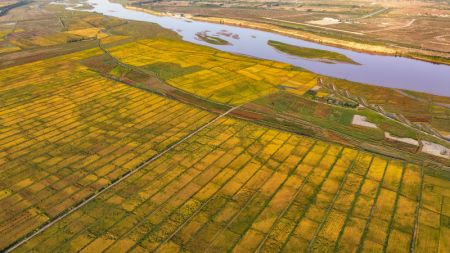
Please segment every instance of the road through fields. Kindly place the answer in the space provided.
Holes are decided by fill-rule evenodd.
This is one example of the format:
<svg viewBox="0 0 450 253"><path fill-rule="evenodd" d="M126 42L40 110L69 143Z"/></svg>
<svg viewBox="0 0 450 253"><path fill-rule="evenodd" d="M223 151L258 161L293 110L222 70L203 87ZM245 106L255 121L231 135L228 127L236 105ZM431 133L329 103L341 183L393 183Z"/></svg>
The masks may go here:
<svg viewBox="0 0 450 253"><path fill-rule="evenodd" d="M27 242L34 237L38 235L52 226L62 219L79 209L98 197L98 196L107 191L134 174L144 167L157 159L170 151L182 143L194 136L201 131L217 121L230 113L241 106L236 106L221 114L183 138L177 142L176 142L161 152L152 157L138 166L132 170L127 172L112 183L99 191L90 197L82 201L71 209L52 220L40 228L31 233L23 238L17 241L9 247L5 249L5 253L11 252L15 249Z"/></svg>

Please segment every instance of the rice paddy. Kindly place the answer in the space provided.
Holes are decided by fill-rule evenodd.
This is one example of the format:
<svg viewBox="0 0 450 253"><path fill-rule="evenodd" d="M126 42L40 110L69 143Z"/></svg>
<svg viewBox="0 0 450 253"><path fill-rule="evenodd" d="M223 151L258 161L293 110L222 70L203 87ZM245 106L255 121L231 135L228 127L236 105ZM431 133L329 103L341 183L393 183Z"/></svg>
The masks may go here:
<svg viewBox="0 0 450 253"><path fill-rule="evenodd" d="M6 69L0 71L1 92L0 165L1 190L0 201L2 212L0 219L0 249L4 247L53 218L96 191L112 182L120 176L183 137L197 127L213 118L212 114L105 79L72 61L99 52L89 51Z"/></svg>
<svg viewBox="0 0 450 253"><path fill-rule="evenodd" d="M0 226L0 252L27 238L13 252L319 252L357 252L376 251L399 252L449 252L450 183L447 172L433 173L426 165L384 156L361 149L301 135L262 125L238 114L218 113L223 109L207 110L133 87L85 65L88 58L105 56L103 49L95 48L47 59L31 60L25 64L0 69ZM96 39L113 44L106 49L115 58L140 70L153 72L162 82L204 99L233 106L242 105L282 90L300 96L316 85L316 75L285 64L223 53L213 49L175 40L163 39L148 39L118 43L131 38L127 35L102 36L102 29L81 27L71 24L68 34ZM51 223L33 237L27 236ZM311 110L305 102L300 110Z"/></svg>
<svg viewBox="0 0 450 253"><path fill-rule="evenodd" d="M385 247L394 251L409 251L412 246L419 252L431 250L445 252L446 230L440 228L439 220L446 217L445 201L448 197L449 182L432 176L422 176L419 166L353 149L263 127L247 122L226 117L209 126L96 199L63 219L56 225L45 231L18 248L16 252L168 252L182 251L193 252L245 252L262 251L266 252L307 250L320 252L333 251L381 250ZM410 184L404 175L415 176L420 183Z"/></svg>
<svg viewBox="0 0 450 253"><path fill-rule="evenodd" d="M245 103L276 92L282 87L290 87L295 94L303 94L316 84L316 76L309 72L298 70L292 70L292 66L286 64L233 55L212 49L174 40L155 39L151 40L142 40L108 49L112 56L127 64L149 69L158 64L177 64L181 70L196 67L196 70L165 80L168 84L201 97L217 102L237 105Z"/></svg>

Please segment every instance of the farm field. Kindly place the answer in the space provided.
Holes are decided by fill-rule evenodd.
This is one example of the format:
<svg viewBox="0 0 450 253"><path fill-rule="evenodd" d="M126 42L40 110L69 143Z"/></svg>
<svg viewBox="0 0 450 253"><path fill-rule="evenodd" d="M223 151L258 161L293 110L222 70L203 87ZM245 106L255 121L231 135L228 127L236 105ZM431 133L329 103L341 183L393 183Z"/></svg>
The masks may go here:
<svg viewBox="0 0 450 253"><path fill-rule="evenodd" d="M412 246L418 252L446 252L446 239L449 233L444 222L448 217L449 182L429 175L424 175L420 166L280 131L270 129L232 118L223 118L161 157L92 202L63 219L56 225L21 246L16 252L128 252L167 251L208 252L253 252L259 250L264 252L309 250L317 252L332 251L347 252L372 249L408 252Z"/></svg>
<svg viewBox="0 0 450 253"><path fill-rule="evenodd" d="M1 123L0 132L0 176L1 180L0 205L2 212L0 219L0 248L4 248L14 240L28 233L46 221L55 217L67 209L167 147L214 117L213 114L118 83L113 82L89 71L83 66L74 62L74 60L99 53L100 49L87 51L0 70L1 93L0 106Z"/></svg>
<svg viewBox="0 0 450 253"><path fill-rule="evenodd" d="M450 131L449 98L407 91L375 87L322 76L288 64L237 55L183 41L176 33L154 24L113 18L94 13L64 10L63 4L50 4L45 0L35 0L0 17L0 252L323 252L449 252L450 186L449 159L422 153L422 146L404 144L387 139L385 133L419 142L425 140L445 148L450 146L448 141L407 126L342 95L347 91L391 112L401 114L413 122L431 126L444 134ZM375 129L352 124L356 115L366 119ZM377 9L376 6L361 10L360 14Z"/></svg>
<svg viewBox="0 0 450 253"><path fill-rule="evenodd" d="M387 110L394 113L399 113L403 115L412 122L424 123L429 125L446 135L446 133L450 133L450 126L448 122L450 119L450 98L443 96L433 96L418 92L394 90L357 83L329 78L336 86L342 89L350 91L351 93L365 98L368 103L375 104L382 106Z"/></svg>
<svg viewBox="0 0 450 253"><path fill-rule="evenodd" d="M303 94L316 84L316 75L304 70L298 70L287 64L234 55L180 41L159 39L141 40L107 49L113 57L126 64L157 72L162 64L170 64L178 67L171 69L170 78L164 78L168 84L212 101L234 105L239 105L276 92L283 86L289 86L299 94ZM177 76L176 69L180 73Z"/></svg>

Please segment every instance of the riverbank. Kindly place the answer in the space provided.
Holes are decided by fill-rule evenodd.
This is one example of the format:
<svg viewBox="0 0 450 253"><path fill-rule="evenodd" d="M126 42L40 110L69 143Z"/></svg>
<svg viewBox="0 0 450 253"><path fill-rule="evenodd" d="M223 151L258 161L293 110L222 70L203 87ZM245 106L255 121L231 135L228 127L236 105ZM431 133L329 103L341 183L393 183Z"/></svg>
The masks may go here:
<svg viewBox="0 0 450 253"><path fill-rule="evenodd" d="M417 49L398 46L393 46L377 45L327 37L322 36L303 31L281 27L276 25L259 22L237 19L217 17L206 17L187 15L185 17L193 20L205 22L221 24L254 29L281 34L282 35L322 44L324 45L333 46L358 52L379 55L399 56L433 63L450 65L450 55L448 58L437 55L430 55L428 51ZM123 5L128 9L147 13L159 16L176 16L176 15L128 5Z"/></svg>
<svg viewBox="0 0 450 253"><path fill-rule="evenodd" d="M18 7L28 4L32 2L31 0L23 0L12 4L1 7L0 8L0 17L5 15L11 10Z"/></svg>

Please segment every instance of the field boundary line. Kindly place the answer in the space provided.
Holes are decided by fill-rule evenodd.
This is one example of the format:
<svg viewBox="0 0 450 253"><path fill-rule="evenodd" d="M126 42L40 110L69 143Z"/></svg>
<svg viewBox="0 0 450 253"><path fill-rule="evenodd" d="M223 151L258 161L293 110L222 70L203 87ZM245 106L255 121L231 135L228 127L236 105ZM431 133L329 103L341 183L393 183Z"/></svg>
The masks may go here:
<svg viewBox="0 0 450 253"><path fill-rule="evenodd" d="M43 226L10 246L6 247L4 252L7 253L11 252L20 246L24 244L36 236L49 228L61 220L84 206L96 198L100 195L118 184L137 172L144 167L157 159L170 151L185 141L189 139L201 131L241 106L236 106L219 115L207 123L202 126L198 128L193 132L173 144L161 152L152 157L148 160L144 162L131 171L127 172L121 177L96 193L69 210Z"/></svg>
<svg viewBox="0 0 450 253"><path fill-rule="evenodd" d="M415 220L413 234L411 239L410 250L411 253L414 253L416 249L416 246L417 236L420 225L419 218L420 220L420 211L422 204L422 193L424 189L424 173L423 168L421 165L420 172L421 176L420 191L417 201L416 207Z"/></svg>

